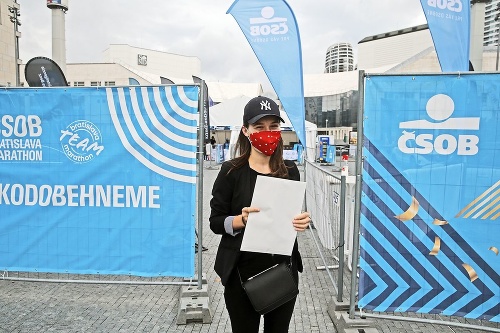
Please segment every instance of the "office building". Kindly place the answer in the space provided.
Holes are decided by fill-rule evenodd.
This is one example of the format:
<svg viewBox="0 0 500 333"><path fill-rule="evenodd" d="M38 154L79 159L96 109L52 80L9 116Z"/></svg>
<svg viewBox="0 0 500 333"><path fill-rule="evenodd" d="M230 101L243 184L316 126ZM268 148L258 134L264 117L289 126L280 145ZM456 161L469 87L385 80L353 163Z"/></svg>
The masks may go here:
<svg viewBox="0 0 500 333"><path fill-rule="evenodd" d="M115 86L138 85L180 84L193 84L193 76L201 77L201 60L195 56L182 55L121 44L111 44L103 53L103 61L96 63L67 63L65 75L69 85L78 87L89 86ZM210 97L214 103L242 95L255 96L262 93L262 87L260 83L233 83L207 82ZM22 74L21 85L28 86ZM21 65L21 70L24 74L24 65Z"/></svg>
<svg viewBox="0 0 500 333"><path fill-rule="evenodd" d="M353 51L352 47L350 43L337 43L332 45L327 49L325 63L325 73L333 73L350 71L354 71L354 62Z"/></svg>
<svg viewBox="0 0 500 333"><path fill-rule="evenodd" d="M20 5L11 0L0 0L0 86L16 86L17 78L18 64L20 61L18 55L18 42L21 35L17 28L20 24L18 17L20 14Z"/></svg>
<svg viewBox="0 0 500 333"><path fill-rule="evenodd" d="M357 50L358 58L357 70L349 72L343 72L308 75L304 75L305 111L305 119L316 124L318 133L331 133L334 127L352 127L355 132L357 128L357 114L359 106L358 81L359 75L358 70L363 70L367 73L377 74L432 73L440 73L441 69L429 30L426 24L366 37L359 42ZM482 63L483 71L495 71L496 46L484 46Z"/></svg>
<svg viewBox="0 0 500 333"><path fill-rule="evenodd" d="M497 45L499 33L498 29L499 27L500 21L497 17L500 13L500 0L493 0L485 5L485 16L484 39L483 46Z"/></svg>
<svg viewBox="0 0 500 333"><path fill-rule="evenodd" d="M433 46L433 41L427 24L416 26L393 31L370 36L364 38L358 44L358 69L365 69L378 68L384 66L394 66L427 49Z"/></svg>

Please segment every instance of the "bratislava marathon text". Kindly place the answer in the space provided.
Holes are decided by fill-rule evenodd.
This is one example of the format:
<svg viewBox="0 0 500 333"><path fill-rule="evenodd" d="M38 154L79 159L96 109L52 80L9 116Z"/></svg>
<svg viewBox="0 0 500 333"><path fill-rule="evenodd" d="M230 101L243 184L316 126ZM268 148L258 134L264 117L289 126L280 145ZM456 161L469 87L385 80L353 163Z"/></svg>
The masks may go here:
<svg viewBox="0 0 500 333"><path fill-rule="evenodd" d="M0 161L42 161L42 148L41 144L40 139L2 139L0 142Z"/></svg>

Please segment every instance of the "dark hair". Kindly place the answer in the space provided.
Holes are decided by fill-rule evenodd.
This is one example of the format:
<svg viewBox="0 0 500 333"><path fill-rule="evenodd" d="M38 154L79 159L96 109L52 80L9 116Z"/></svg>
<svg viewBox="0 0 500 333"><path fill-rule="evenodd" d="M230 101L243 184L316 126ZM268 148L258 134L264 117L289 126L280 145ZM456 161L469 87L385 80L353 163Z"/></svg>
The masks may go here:
<svg viewBox="0 0 500 333"><path fill-rule="evenodd" d="M251 152L251 144L247 136L243 133L243 129L241 129L234 149L234 153L239 152L239 156L229 162L233 165L228 172L229 173L234 169L238 169L247 163ZM269 164L270 163L271 175L280 178L288 178L288 167L285 165L283 157L283 141L281 137L275 152L271 156ZM248 128L248 123L244 123L244 127Z"/></svg>

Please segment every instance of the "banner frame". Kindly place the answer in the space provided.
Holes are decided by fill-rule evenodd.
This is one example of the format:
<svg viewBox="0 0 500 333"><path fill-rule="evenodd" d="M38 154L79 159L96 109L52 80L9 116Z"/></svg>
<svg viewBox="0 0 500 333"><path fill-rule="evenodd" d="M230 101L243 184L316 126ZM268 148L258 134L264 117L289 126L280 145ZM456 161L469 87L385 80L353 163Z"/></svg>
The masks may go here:
<svg viewBox="0 0 500 333"><path fill-rule="evenodd" d="M56 272L15 271L4 269L1 278L5 280L18 281L60 283L105 284L148 285L177 285L194 286L198 284L201 289L203 267L201 245L198 252L198 259L197 271L193 277L186 276L183 281L165 281L165 278L176 280L180 278L176 276L163 275L156 277L145 277L137 275L114 273L106 274L98 273L68 273L64 274ZM195 197L201 200L194 203L197 211L194 219L194 228L198 223L199 231L199 239L200 245L202 240L203 226L203 185L203 166L201 169L197 170L196 179ZM203 124L203 91L202 87L205 83L204 79L199 83L175 84L157 84L145 85L150 88L172 86L185 86L198 88L198 103L197 110L199 118L199 124ZM203 164L203 126L199 126L197 137L199 147L196 153L197 167ZM42 89L74 89L70 86L28 87L3 87L3 90L29 90L38 91ZM99 90L109 88L137 88L137 86L125 85L113 85L115 86L79 87L74 87L78 89L86 88ZM98 279L75 279L74 277L98 277ZM115 277L128 277L128 280L117 278ZM100 279L104 276L108 276L110 279ZM13 275L17 273L17 276L9 276L9 272ZM133 275L136 279L130 279ZM198 276L198 282L195 280Z"/></svg>
<svg viewBox="0 0 500 333"><path fill-rule="evenodd" d="M359 238L360 240L359 230L361 223L361 211L360 213L362 191L361 187L362 179L363 162L366 157L362 155L364 145L365 95L365 81L372 77L380 76L381 77L401 77L444 76L460 78L462 76L500 75L497 71L463 72L458 71L452 72L439 72L397 73L367 73L363 70L360 70L358 83L360 98L358 113L358 133L362 139L358 138L357 147L357 152L361 158L356 159L356 186L354 226L354 239L352 263L353 267L351 278L351 283L350 308L349 318L354 320L357 316L363 318L370 318L394 320L399 320L439 324L464 328L471 328L497 332L499 329L488 329L488 327L451 322L427 320L428 319L408 318L401 319L395 315L385 315L382 313L363 313L362 308L357 315L355 309L359 284L356 286L358 278L356 274L360 259L359 247L360 245ZM469 317L459 317L465 319L472 319Z"/></svg>

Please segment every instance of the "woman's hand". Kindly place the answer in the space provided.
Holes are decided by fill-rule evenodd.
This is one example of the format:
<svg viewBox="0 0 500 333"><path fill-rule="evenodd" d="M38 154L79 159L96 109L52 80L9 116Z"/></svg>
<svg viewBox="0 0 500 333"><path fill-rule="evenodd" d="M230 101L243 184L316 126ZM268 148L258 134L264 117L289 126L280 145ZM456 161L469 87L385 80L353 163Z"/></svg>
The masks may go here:
<svg viewBox="0 0 500 333"><path fill-rule="evenodd" d="M240 229L245 227L247 223L249 214L253 212L259 212L260 210L259 208L253 207L245 207L243 208L242 209L242 213L240 216L240 218L241 224L237 226L240 228ZM234 225L233 226L234 228Z"/></svg>
<svg viewBox="0 0 500 333"><path fill-rule="evenodd" d="M294 217L293 224L295 230L298 231L302 231L306 230L309 225L311 220L310 218L310 214L308 212L304 212Z"/></svg>

